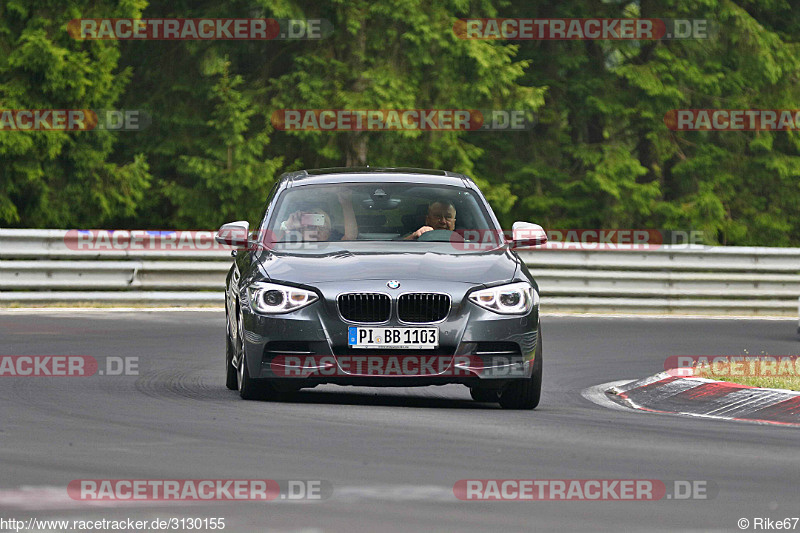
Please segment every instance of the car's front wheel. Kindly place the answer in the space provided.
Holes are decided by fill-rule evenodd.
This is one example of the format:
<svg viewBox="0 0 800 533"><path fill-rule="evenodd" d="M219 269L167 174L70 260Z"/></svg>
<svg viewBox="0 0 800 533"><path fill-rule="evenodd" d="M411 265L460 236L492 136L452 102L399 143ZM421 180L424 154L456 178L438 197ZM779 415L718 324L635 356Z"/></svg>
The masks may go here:
<svg viewBox="0 0 800 533"><path fill-rule="evenodd" d="M228 314L226 310L226 387L230 390L237 390L238 386L237 369L233 364L234 350L232 345L233 343L230 330L230 322L228 319Z"/></svg>
<svg viewBox="0 0 800 533"><path fill-rule="evenodd" d="M533 409L538 406L541 396L542 374L542 352L541 325L539 325L537 332L537 341L534 365L534 369L530 378L515 381L508 384L504 390L500 393L499 400L501 407L508 409L524 409L528 410Z"/></svg>
<svg viewBox="0 0 800 533"><path fill-rule="evenodd" d="M236 346L239 363L237 371L237 388L242 399L249 400L271 400L278 399L280 395L280 391L268 380L250 378L247 362L246 353L244 346L244 331L242 318L240 314L237 321L237 337Z"/></svg>
<svg viewBox="0 0 800 533"><path fill-rule="evenodd" d="M238 358L237 381L237 388L241 397L246 400L253 400L262 399L264 395L263 392L257 384L255 380L250 377L247 366L246 353L244 347L244 336L243 321L240 313L237 319L237 332L236 347Z"/></svg>
<svg viewBox="0 0 800 533"><path fill-rule="evenodd" d="M239 363L238 376L237 374L238 390L241 398L247 400L254 400L261 399L262 395L254 380L249 375L246 360L243 353Z"/></svg>

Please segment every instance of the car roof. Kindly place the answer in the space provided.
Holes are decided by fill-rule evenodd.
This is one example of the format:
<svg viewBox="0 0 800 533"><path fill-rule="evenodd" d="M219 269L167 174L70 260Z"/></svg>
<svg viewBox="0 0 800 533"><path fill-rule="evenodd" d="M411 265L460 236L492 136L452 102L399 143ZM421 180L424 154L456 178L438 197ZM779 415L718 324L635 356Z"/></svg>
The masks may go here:
<svg viewBox="0 0 800 533"><path fill-rule="evenodd" d="M329 184L353 182L362 182L371 183L376 181L390 183L420 183L440 185L446 185L473 188L474 184L471 179L464 175L448 171L400 167L396 168L386 167L335 167L333 168L311 169L283 174L279 179L289 187L317 184Z"/></svg>

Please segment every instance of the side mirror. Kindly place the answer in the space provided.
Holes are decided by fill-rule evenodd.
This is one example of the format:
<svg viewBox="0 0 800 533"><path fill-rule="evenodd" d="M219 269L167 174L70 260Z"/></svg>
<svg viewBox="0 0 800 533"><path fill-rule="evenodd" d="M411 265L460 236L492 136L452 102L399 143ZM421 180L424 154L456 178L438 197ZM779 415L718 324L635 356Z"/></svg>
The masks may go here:
<svg viewBox="0 0 800 533"><path fill-rule="evenodd" d="M215 236L216 242L238 248L246 248L248 244L249 230L249 222L245 221L237 221L222 225Z"/></svg>
<svg viewBox="0 0 800 533"><path fill-rule="evenodd" d="M545 231L540 225L521 221L516 221L512 226L512 247L516 249L524 247L535 246L541 245L547 243L548 239Z"/></svg>

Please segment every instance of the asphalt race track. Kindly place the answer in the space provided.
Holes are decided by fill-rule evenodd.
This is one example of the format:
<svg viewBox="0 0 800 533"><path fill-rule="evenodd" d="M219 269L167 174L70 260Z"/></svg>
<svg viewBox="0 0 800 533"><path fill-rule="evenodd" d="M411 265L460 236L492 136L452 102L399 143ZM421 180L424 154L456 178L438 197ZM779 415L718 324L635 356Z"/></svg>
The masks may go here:
<svg viewBox="0 0 800 533"><path fill-rule="evenodd" d="M139 376L45 377L0 377L0 517L92 519L195 517L225 517L225 531L692 531L739 531L737 519L800 517L798 491L800 430L609 409L586 400L581 393L594 385L658 373L669 355L799 354L796 321L543 317L544 387L542 403L536 411L509 411L472 401L466 388L458 386L399 389L322 387L299 394L294 401L280 403L246 402L224 387L224 316L222 312L3 312L0 316L0 355L83 355L139 358ZM333 486L333 497L319 501L88 504L67 498L66 485L74 479L256 479L328 480ZM624 479L705 480L717 492L708 500L503 502L458 501L452 487L460 479Z"/></svg>

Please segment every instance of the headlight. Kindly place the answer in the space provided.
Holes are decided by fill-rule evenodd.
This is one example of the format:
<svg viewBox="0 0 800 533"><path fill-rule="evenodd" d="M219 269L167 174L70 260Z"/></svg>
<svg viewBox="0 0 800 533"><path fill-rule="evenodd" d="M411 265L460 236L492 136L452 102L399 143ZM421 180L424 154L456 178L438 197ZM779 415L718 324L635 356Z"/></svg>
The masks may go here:
<svg viewBox="0 0 800 533"><path fill-rule="evenodd" d="M290 312L306 306L316 301L318 298L316 294L308 290L292 287L263 282L256 282L249 286L247 290L251 308L258 312L266 314L278 314Z"/></svg>
<svg viewBox="0 0 800 533"><path fill-rule="evenodd" d="M470 301L482 307L501 314L526 314L535 306L539 305L539 296L537 291L527 282L518 282L515 283L479 290L472 293L469 297Z"/></svg>

